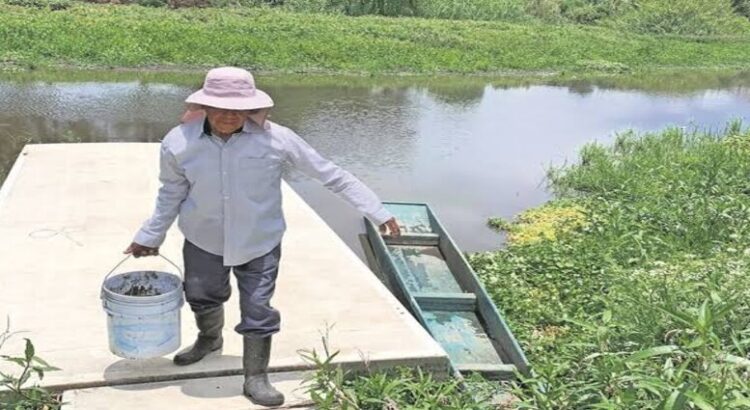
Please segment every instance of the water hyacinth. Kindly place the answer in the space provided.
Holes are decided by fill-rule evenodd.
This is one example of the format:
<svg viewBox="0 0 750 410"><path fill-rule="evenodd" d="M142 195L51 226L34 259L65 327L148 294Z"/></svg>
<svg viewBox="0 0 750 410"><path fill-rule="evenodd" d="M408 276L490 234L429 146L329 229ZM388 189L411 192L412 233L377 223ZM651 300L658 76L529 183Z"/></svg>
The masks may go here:
<svg viewBox="0 0 750 410"><path fill-rule="evenodd" d="M750 156L746 155L750 133L739 123L731 123L722 134L675 128L647 135L623 134L609 147L594 145L583 148L579 163L550 172L550 184L557 198L537 210L524 213L515 224L507 224L510 244L502 250L471 255L470 260L499 306L503 307L536 372L515 386L519 409L577 409L588 408L647 409L750 409L750 243L747 222L750 218ZM513 237L514 230L527 234Z"/></svg>
<svg viewBox="0 0 750 410"><path fill-rule="evenodd" d="M529 210L522 213L515 222L508 225L504 228L508 231L508 240L511 245L526 245L535 243L544 240L555 240L558 235L574 231L575 230L585 228L587 225L585 210L582 206L574 205L567 206L561 205L553 205Z"/></svg>

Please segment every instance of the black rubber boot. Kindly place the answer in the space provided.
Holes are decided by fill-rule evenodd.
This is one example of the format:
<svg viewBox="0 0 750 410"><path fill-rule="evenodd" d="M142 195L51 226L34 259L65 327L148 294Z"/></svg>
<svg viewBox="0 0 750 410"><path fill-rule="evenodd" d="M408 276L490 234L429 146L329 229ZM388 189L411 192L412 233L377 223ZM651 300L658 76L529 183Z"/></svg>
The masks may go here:
<svg viewBox="0 0 750 410"><path fill-rule="evenodd" d="M195 314L196 323L199 330L197 339L193 346L175 355L173 361L177 365L183 366L197 362L204 358L208 353L218 350L223 346L222 330L224 323L224 316L223 305L217 308Z"/></svg>
<svg viewBox="0 0 750 410"><path fill-rule="evenodd" d="M268 406L278 406L284 403L284 395L272 387L268 379L267 370L270 356L271 344L271 337L259 338L251 338L245 336L243 342L243 365L245 376L245 380L243 388L244 394L249 397L252 402L259 405Z"/></svg>

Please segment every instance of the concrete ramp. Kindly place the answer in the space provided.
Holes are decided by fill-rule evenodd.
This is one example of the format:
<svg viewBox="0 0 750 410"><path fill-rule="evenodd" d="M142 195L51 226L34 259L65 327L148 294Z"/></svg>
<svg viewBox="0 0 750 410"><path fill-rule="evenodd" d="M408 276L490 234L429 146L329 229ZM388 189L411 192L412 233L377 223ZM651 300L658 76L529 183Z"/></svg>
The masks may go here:
<svg viewBox="0 0 750 410"><path fill-rule="evenodd" d="M231 330L239 320L238 296L233 278L233 295L228 304L224 351L188 367L172 366L171 357L134 361L120 359L108 351L106 319L98 296L103 276L123 258L122 252L142 222L151 214L158 186L158 143L33 144L25 147L0 191L0 318L10 317L12 330L23 331L3 347L3 354L21 354L24 336L33 340L39 356L63 370L49 373L40 384L61 390L206 377L217 377L241 374L241 337ZM274 340L270 370L277 372L299 371L310 367L300 358L299 350L322 349L322 335L327 332L330 349L342 351L336 361L353 368L419 365L443 374L449 366L444 352L365 266L305 202L284 183L284 209L288 226L274 304L282 313L282 330ZM181 236L175 225L160 251L181 266ZM155 269L173 271L161 258L129 259L119 270ZM182 310L182 347L191 344L197 331L187 305ZM0 371L16 371L5 363L0 363Z"/></svg>

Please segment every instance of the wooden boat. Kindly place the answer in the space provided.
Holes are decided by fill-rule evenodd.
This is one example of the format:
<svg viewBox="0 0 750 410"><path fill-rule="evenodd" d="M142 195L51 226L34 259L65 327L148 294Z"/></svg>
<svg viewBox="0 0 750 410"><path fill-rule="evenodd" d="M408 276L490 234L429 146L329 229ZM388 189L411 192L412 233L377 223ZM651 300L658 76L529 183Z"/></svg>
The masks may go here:
<svg viewBox="0 0 750 410"><path fill-rule="evenodd" d="M399 221L402 233L398 238L380 234L377 227L365 218L366 234L360 237L370 266L390 290L444 349L447 353L454 371L463 375L474 372L493 379L507 379L513 377L516 370L524 374L529 373L529 364L523 352L499 312L461 252L427 204L388 202L384 205Z"/></svg>

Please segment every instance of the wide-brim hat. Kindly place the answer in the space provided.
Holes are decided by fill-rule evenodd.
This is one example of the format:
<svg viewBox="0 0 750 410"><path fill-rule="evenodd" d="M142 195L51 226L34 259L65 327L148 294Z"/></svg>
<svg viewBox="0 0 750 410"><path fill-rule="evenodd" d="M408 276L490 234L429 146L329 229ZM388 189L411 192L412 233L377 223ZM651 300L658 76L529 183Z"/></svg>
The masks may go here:
<svg viewBox="0 0 750 410"><path fill-rule="evenodd" d="M205 78L203 88L187 97L185 103L234 110L253 110L273 107L274 103L271 97L263 91L256 88L254 79L251 73L246 70L235 67L222 67L209 70Z"/></svg>

